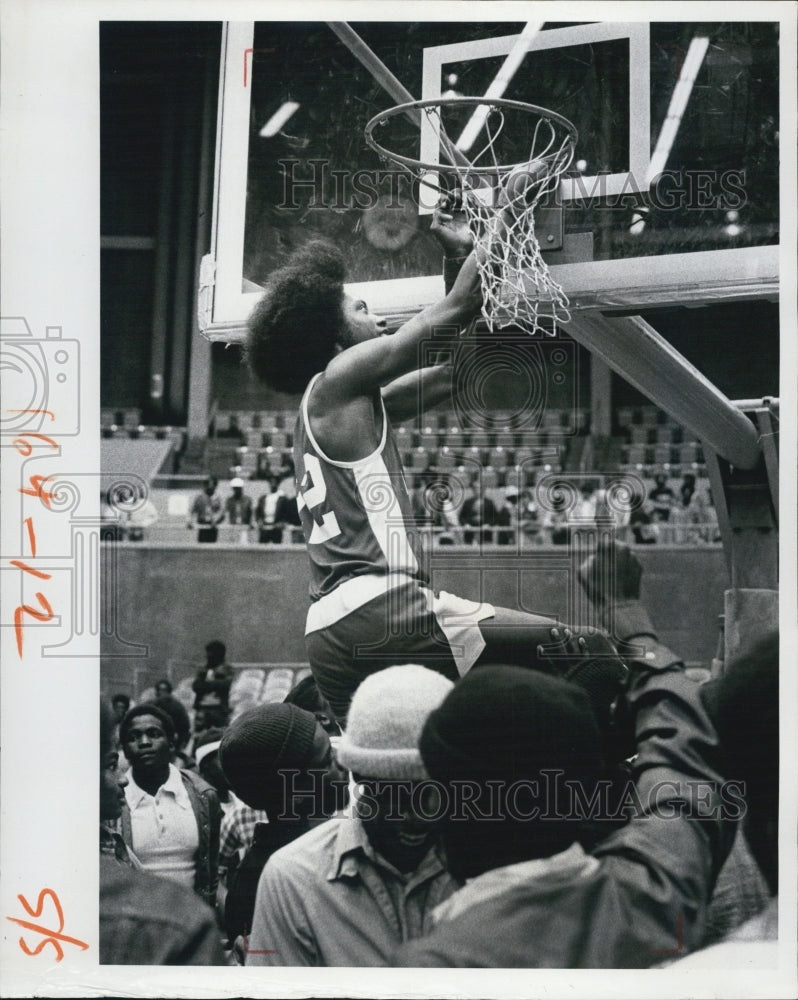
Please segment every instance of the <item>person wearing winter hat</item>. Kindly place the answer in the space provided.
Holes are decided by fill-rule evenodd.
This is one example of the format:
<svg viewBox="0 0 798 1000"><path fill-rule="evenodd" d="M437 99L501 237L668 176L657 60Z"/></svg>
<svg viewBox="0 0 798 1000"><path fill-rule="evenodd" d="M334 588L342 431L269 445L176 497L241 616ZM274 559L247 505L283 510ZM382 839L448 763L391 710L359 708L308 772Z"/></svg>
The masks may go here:
<svg viewBox="0 0 798 1000"><path fill-rule="evenodd" d="M634 778L621 805L629 821L585 850L581 842L587 820L602 819L601 739L588 692L561 679L508 666L479 668L465 677L427 721L419 741L422 758L431 777L440 783L442 797L457 805L468 792L468 812L459 816L448 802L442 821L442 838L451 872L462 886L435 914L435 927L426 938L404 945L393 958L402 967L637 968L652 966L676 946L687 951L699 946L715 877L729 851L739 813L722 798L719 741L696 684L684 675L683 666L669 657L632 660L627 699L637 738Z"/></svg>
<svg viewBox="0 0 798 1000"><path fill-rule="evenodd" d="M246 965L321 966L384 966L400 943L420 936L429 929L431 910L449 896L456 886L445 868L435 831L435 803L425 798L431 787L418 748L419 735L428 716L445 698L454 685L440 674L415 664L390 667L367 677L355 692L349 712L348 726L337 747L338 761L352 772L359 790L351 815L336 817L275 853L264 868L259 885Z"/></svg>
<svg viewBox="0 0 798 1000"><path fill-rule="evenodd" d="M242 713L223 734L219 747L219 762L234 794L251 810L265 811L269 822L255 821L251 845L234 873L230 874L225 906L225 927L230 945L239 953L251 929L256 890L261 871L273 852L299 837L334 813L346 800L347 781L334 760L329 737L314 715L292 704L264 703ZM235 945L236 939L242 939L240 948Z"/></svg>

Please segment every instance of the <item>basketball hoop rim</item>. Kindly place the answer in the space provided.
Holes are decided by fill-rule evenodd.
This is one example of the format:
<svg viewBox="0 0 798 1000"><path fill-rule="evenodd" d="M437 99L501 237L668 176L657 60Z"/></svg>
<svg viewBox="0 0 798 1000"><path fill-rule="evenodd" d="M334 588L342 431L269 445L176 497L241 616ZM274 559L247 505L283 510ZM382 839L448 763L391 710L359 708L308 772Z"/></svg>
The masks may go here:
<svg viewBox="0 0 798 1000"><path fill-rule="evenodd" d="M366 125L364 131L366 142L379 156L388 158L415 171L450 172L457 173L458 167L442 163L429 163L391 151L379 144L372 134L377 126L385 123L386 119L410 112L423 110L430 107L453 106L493 106L534 113L545 119L555 122L567 131L574 148L578 139L578 132L575 126L562 115L531 103L503 98L494 98L487 100L483 97L457 97L417 100L392 107L372 117ZM525 160L506 165L468 166L469 172L479 176L496 175L497 170L509 171L522 167L530 161Z"/></svg>

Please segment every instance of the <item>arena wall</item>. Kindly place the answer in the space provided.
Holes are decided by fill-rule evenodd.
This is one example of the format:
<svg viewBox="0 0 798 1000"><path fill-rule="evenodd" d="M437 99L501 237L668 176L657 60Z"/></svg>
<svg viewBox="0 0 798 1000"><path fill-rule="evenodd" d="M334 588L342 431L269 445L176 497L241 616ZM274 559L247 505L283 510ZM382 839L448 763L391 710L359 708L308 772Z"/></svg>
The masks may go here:
<svg viewBox="0 0 798 1000"><path fill-rule="evenodd" d="M305 660L303 636L309 578L304 547L242 547L215 545L150 546L123 542L112 546L113 558L104 561L105 618L109 632L102 640L102 687L107 693L118 687L138 693L169 672L176 683L204 660L204 645L213 638L226 642L230 663L297 664ZM718 616L723 610L723 594L728 585L723 552L718 545L697 548L655 546L636 549L644 568L643 597L662 640L688 660L708 665L717 645ZM576 621L583 604L580 587L574 584L568 549L554 546L510 555L497 550L437 549L432 564L433 586L465 597L560 617L564 621ZM146 646L146 655L119 655L133 652L127 643Z"/></svg>

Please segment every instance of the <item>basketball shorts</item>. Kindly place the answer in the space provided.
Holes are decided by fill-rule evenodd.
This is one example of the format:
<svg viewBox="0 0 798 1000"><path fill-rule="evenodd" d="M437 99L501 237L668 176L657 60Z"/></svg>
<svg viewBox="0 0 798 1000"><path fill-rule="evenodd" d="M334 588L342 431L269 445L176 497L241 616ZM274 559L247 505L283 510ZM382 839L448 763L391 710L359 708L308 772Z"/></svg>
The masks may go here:
<svg viewBox="0 0 798 1000"><path fill-rule="evenodd" d="M306 627L306 646L314 678L339 720L344 722L353 693L366 676L390 666L413 663L435 670L454 680L466 673L477 660L485 646L478 622L495 615L493 605L463 599L443 591L435 592L410 577L383 577L367 575L344 581L333 592L311 606Z"/></svg>

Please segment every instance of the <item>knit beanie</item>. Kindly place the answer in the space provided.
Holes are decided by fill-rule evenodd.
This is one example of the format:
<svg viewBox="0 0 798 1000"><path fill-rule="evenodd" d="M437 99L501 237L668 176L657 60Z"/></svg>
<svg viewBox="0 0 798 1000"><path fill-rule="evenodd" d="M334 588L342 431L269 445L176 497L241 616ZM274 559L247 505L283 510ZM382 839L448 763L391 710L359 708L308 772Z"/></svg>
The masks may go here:
<svg viewBox="0 0 798 1000"><path fill-rule="evenodd" d="M222 738L218 754L222 769L232 789L241 800L254 809L268 809L281 799L283 787L280 771L286 769L302 769L311 761L317 722L313 715L291 704L279 703L268 703L259 705L243 713L233 721Z"/></svg>
<svg viewBox="0 0 798 1000"><path fill-rule="evenodd" d="M418 747L419 738L428 714L440 705L453 688L452 682L439 673L418 665L402 665L387 668L367 677L356 690L349 710L347 727L337 746L337 759L342 766L366 778L421 780L427 777Z"/></svg>
<svg viewBox="0 0 798 1000"><path fill-rule="evenodd" d="M462 879L527 858L544 857L559 852L580 838L576 825L560 814L560 806L547 797L552 781L544 772L556 774L557 788L564 788L563 781L579 783L588 795L602 775L603 767L600 736L588 696L579 688L560 679L515 666L487 665L474 669L459 682L440 707L429 716L420 739L421 754L429 776L454 792L459 781L474 784L486 803L490 791L492 806L480 810L494 821L453 822L446 825L445 844L453 875ZM528 792L523 816L513 808L513 787L519 782L530 788L537 781L539 793ZM539 818L532 818L529 799L539 812Z"/></svg>

